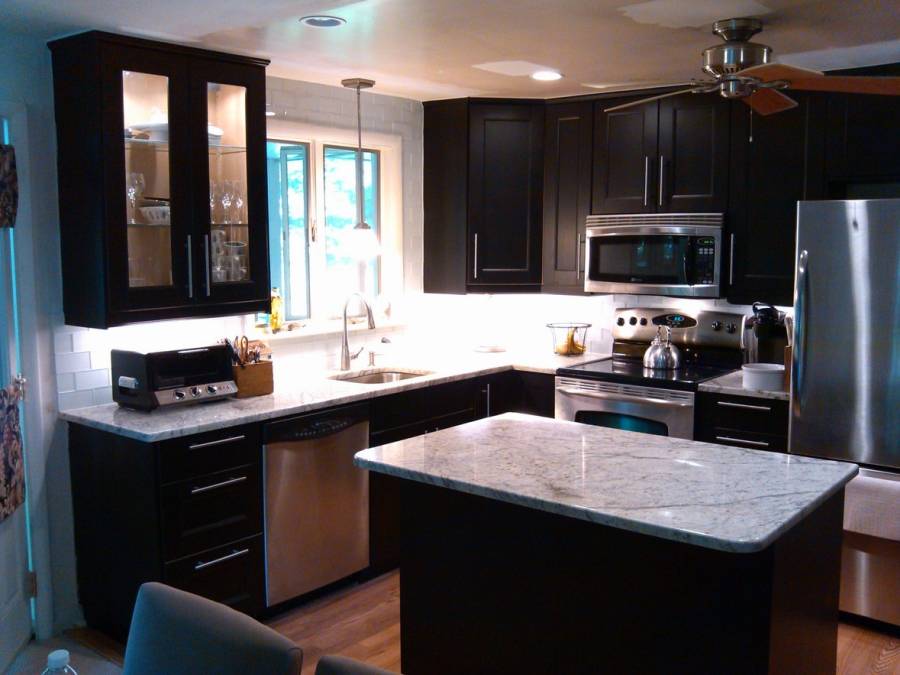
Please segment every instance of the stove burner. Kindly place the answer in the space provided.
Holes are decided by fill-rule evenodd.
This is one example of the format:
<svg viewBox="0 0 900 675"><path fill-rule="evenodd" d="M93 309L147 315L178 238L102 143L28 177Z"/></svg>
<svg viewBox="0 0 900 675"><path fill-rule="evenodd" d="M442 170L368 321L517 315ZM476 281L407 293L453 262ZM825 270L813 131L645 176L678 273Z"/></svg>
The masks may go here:
<svg viewBox="0 0 900 675"><path fill-rule="evenodd" d="M655 370L644 367L640 358L618 356L607 360L591 362L558 370L556 375L594 380L689 391L696 391L698 383L732 372L735 368L687 363L683 367L676 370Z"/></svg>

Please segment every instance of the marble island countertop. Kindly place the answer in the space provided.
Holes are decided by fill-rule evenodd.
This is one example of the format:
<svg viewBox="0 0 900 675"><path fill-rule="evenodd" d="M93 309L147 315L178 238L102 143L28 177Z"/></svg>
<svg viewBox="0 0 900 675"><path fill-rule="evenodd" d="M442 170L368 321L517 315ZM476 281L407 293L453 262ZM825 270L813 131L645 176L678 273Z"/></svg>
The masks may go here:
<svg viewBox="0 0 900 675"><path fill-rule="evenodd" d="M318 410L386 395L513 369L521 371L554 374L558 368L608 358L609 354L588 353L575 357L562 357L549 352L511 352L494 353L461 352L455 353L412 354L392 362L379 363L375 368L354 367L352 373L363 373L394 368L430 372L426 375L392 383L364 384L328 379L340 371L315 371L280 369L277 360L275 364L275 391L270 395L180 406L146 412L129 410L112 403L60 412L61 419L147 442L154 442L187 435Z"/></svg>
<svg viewBox="0 0 900 675"><path fill-rule="evenodd" d="M790 393L786 389L770 390L749 389L743 388L743 377L741 369L699 384L700 391L722 394L779 400L790 401Z"/></svg>
<svg viewBox="0 0 900 675"><path fill-rule="evenodd" d="M370 470L639 533L729 552L750 553L766 548L848 482L859 470L854 464L773 453L618 430L513 413L509 413L356 453L356 464Z"/></svg>

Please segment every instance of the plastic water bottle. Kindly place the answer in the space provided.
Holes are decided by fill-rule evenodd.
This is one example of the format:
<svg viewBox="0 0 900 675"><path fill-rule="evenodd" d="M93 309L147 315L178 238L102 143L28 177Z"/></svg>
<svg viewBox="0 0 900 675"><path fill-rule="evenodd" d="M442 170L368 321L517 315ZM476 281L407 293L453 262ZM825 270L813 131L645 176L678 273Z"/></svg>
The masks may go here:
<svg viewBox="0 0 900 675"><path fill-rule="evenodd" d="M41 675L77 675L76 670L69 665L69 661L70 655L68 650L60 649L50 653L47 658L47 666Z"/></svg>

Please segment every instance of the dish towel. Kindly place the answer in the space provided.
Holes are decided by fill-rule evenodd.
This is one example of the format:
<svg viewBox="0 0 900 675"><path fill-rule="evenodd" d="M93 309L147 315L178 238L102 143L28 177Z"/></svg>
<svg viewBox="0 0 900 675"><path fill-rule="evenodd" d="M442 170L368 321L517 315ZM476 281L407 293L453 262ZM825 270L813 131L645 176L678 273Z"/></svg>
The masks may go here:
<svg viewBox="0 0 900 675"><path fill-rule="evenodd" d="M25 494L25 481L19 414L19 402L23 396L22 384L14 383L13 385L0 389L0 521L6 519L23 503Z"/></svg>
<svg viewBox="0 0 900 675"><path fill-rule="evenodd" d="M14 147L10 145L0 145L0 228L12 228L15 224L18 202L18 182Z"/></svg>

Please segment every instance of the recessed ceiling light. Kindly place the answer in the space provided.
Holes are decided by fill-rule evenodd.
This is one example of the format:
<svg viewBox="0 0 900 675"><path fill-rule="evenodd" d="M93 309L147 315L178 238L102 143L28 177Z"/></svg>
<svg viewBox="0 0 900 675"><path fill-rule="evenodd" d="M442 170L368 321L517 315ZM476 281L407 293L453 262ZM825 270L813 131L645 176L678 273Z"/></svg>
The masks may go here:
<svg viewBox="0 0 900 675"><path fill-rule="evenodd" d="M532 79L539 81L555 81L560 79L563 77L561 73L551 70L538 70L531 74Z"/></svg>
<svg viewBox="0 0 900 675"><path fill-rule="evenodd" d="M337 27L346 24L346 19L337 16L321 15L309 15L301 18L300 22L306 25L319 28L328 28Z"/></svg>

